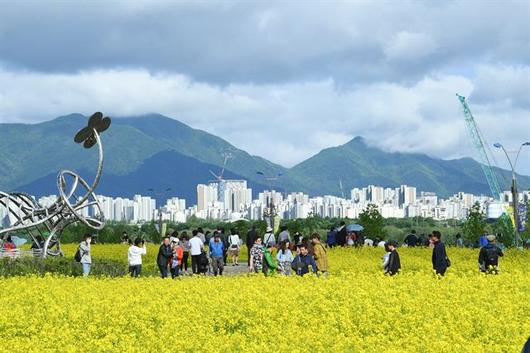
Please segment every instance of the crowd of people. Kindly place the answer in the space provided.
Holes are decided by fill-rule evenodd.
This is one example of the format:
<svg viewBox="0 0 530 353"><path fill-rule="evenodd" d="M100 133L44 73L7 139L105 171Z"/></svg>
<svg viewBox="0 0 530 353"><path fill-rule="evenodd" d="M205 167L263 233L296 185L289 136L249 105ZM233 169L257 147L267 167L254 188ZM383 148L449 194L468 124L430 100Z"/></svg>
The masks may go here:
<svg viewBox="0 0 530 353"><path fill-rule="evenodd" d="M347 231L344 223L337 228L329 231L325 244L316 232L307 238L296 232L292 237L286 227L281 227L276 238L272 228L268 227L262 236L254 225L248 232L244 240L233 230L227 235L222 227L213 232L204 232L202 228L193 230L190 237L186 231L180 233L174 232L165 236L158 250L156 262L162 279L170 276L175 278L187 273L194 275L211 273L215 276L222 276L229 259L232 266L240 266L239 261L241 247L244 243L248 250L247 266L249 272L262 273L267 277L278 274L288 276L294 273L300 277L310 272L327 278L329 270L327 250L335 246L346 246L350 243L381 247L386 250L382 260L382 269L385 274L391 276L398 274L401 270L401 259L398 251L399 245L397 241L372 240ZM432 248L432 268L437 275L444 276L451 264L440 231L434 231L428 236L426 241L413 230L404 239L402 246L410 247L427 246ZM499 272L499 258L503 256L502 250L496 243L496 235L487 235L479 253L478 263L480 272L495 274ZM128 255L129 272L132 277L138 277L142 270L142 257L146 255L145 241L138 237L132 242L125 232L122 241L129 244ZM92 261L90 249L91 237L88 233L80 244L75 259L82 264L85 277L90 273ZM188 272L188 265L191 259L191 273ZM459 246L458 236L454 245Z"/></svg>

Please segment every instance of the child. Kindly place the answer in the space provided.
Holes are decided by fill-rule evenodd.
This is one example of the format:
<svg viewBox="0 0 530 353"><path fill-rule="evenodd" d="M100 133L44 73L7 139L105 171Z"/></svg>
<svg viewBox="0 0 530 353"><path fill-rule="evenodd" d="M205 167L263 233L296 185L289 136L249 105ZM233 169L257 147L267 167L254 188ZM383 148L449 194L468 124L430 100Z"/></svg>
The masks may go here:
<svg viewBox="0 0 530 353"><path fill-rule="evenodd" d="M173 245L172 251L173 253L171 263L171 274L173 279L179 276L179 269L180 265L182 262L183 254L183 250L182 246L180 246L178 242Z"/></svg>

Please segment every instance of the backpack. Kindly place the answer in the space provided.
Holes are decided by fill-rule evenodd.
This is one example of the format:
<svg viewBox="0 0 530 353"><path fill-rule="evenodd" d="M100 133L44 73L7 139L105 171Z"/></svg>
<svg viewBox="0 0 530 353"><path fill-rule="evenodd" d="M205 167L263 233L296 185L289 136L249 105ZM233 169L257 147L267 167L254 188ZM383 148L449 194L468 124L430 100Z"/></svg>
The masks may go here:
<svg viewBox="0 0 530 353"><path fill-rule="evenodd" d="M498 252L496 247L487 247L486 250L486 266L493 265L497 265L498 263Z"/></svg>
<svg viewBox="0 0 530 353"><path fill-rule="evenodd" d="M74 260L77 262L80 262L82 257L81 254L81 253L79 246L74 256Z"/></svg>

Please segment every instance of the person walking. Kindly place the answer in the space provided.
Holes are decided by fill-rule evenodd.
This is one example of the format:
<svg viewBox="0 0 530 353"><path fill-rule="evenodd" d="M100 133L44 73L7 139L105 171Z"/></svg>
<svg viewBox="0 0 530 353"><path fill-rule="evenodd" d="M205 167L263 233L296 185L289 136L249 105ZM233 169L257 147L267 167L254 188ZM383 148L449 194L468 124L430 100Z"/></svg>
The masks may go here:
<svg viewBox="0 0 530 353"><path fill-rule="evenodd" d="M251 229L247 232L246 239L246 244L248 256L247 259L247 264L250 268L250 251L254 244L256 237L257 239L257 235L256 226L254 225L252 225Z"/></svg>
<svg viewBox="0 0 530 353"><path fill-rule="evenodd" d="M170 259L172 255L172 249L170 244L170 240L168 236L165 236L162 243L160 246L157 257L157 264L160 272L161 278L168 278L168 267Z"/></svg>
<svg viewBox="0 0 530 353"><path fill-rule="evenodd" d="M91 254L91 246L92 236L89 234L85 234L83 238L83 240L79 245L79 249L81 258L79 262L82 264L83 272L83 276L86 277L88 276L91 270L92 261Z"/></svg>
<svg viewBox="0 0 530 353"><path fill-rule="evenodd" d="M433 268L437 275L444 276L447 269L450 265L450 262L446 252L445 244L441 240L441 233L438 231L433 231L431 235L431 241L434 246L432 256L432 262Z"/></svg>
<svg viewBox="0 0 530 353"><path fill-rule="evenodd" d="M238 260L240 252L240 238L235 229L234 229L230 232L232 233L228 238L228 254L232 259L232 265L235 266L239 266Z"/></svg>
<svg viewBox="0 0 530 353"><path fill-rule="evenodd" d="M128 250L128 256L129 272L131 276L135 278L140 276L142 268L142 256L146 255L146 250L145 243L139 236L134 240L134 244L131 245Z"/></svg>
<svg viewBox="0 0 530 353"><path fill-rule="evenodd" d="M296 272L296 274L300 276L304 276L305 274L309 273L309 268L311 265L313 273L317 274L317 266L315 261L313 257L309 254L306 244L299 245L299 254L296 256L291 265L292 269Z"/></svg>
<svg viewBox="0 0 530 353"><path fill-rule="evenodd" d="M224 250L224 245L221 238L221 234L219 232L215 232L214 237L210 240L209 247L209 253L212 263L213 270L214 276L222 275L224 268L224 262L223 258Z"/></svg>
<svg viewBox="0 0 530 353"><path fill-rule="evenodd" d="M257 235L254 241L254 244L250 250L249 255L250 262L249 271L252 272L258 273L262 271L263 267L263 248L261 236Z"/></svg>
<svg viewBox="0 0 530 353"><path fill-rule="evenodd" d="M268 248L272 246L272 247L276 246L276 243L275 236L271 227L267 227L266 232L263 237L263 245Z"/></svg>
<svg viewBox="0 0 530 353"><path fill-rule="evenodd" d="M179 271L181 274L183 270L187 272L188 268L188 261L190 254L190 246L188 233L184 231L181 235L180 240L181 238L181 244L183 251L183 257L179 267Z"/></svg>
<svg viewBox="0 0 530 353"><path fill-rule="evenodd" d="M340 226L337 230L336 240L336 244L339 246L343 247L346 245L347 239L348 234L347 233L346 225L344 221L341 221Z"/></svg>
<svg viewBox="0 0 530 353"><path fill-rule="evenodd" d="M193 233L193 237L192 237L189 242L190 246L190 252L192 260L192 270L193 274L199 274L199 268L201 253L203 252L203 248L204 244L201 239L199 234L200 234L198 230L193 230L192 235Z"/></svg>
<svg viewBox="0 0 530 353"><path fill-rule="evenodd" d="M336 247L336 240L337 232L334 227L331 227L329 231L327 233L326 244L327 242L328 247L333 248L335 245Z"/></svg>
<svg viewBox="0 0 530 353"><path fill-rule="evenodd" d="M223 263L226 264L227 262L228 252L229 246L228 239L229 235L227 233L226 235L225 229L220 227L219 230L218 229L223 245Z"/></svg>
<svg viewBox="0 0 530 353"><path fill-rule="evenodd" d="M314 233L311 237L311 241L313 245L313 252L314 258L316 262L318 271L322 273L326 278L328 275L329 266L328 263L327 252L323 245L322 245L320 236L318 233Z"/></svg>
<svg viewBox="0 0 530 353"><path fill-rule="evenodd" d="M291 264L294 259L291 251L289 248L289 243L284 241L285 242L280 243L280 247L279 249L276 257L278 262L278 267L281 273L282 274L288 276L291 274Z"/></svg>
<svg viewBox="0 0 530 353"><path fill-rule="evenodd" d="M171 271L172 279L179 277L180 273L179 269L182 262L183 256L183 249L179 242L175 242L172 246Z"/></svg>
<svg viewBox="0 0 530 353"><path fill-rule="evenodd" d="M388 261L385 267L384 268L384 273L388 275L393 276L400 272L401 266L400 259L399 255L397 251L397 245L398 245L396 241L389 241L385 247L388 251Z"/></svg>
<svg viewBox="0 0 530 353"><path fill-rule="evenodd" d="M479 263L479 269L482 273L491 274L498 274L499 268L499 257L505 256L502 251L497 245L496 242L496 236L491 234L486 236L488 244L480 249L478 261Z"/></svg>

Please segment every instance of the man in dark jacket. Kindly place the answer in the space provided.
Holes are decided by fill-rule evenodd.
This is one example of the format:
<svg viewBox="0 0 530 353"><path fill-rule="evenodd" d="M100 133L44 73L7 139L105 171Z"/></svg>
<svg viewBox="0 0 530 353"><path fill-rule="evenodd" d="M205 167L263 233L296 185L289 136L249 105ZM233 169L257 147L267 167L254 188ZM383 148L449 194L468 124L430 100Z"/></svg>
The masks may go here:
<svg viewBox="0 0 530 353"><path fill-rule="evenodd" d="M498 264L498 258L503 256L503 252L496 244L496 239L495 235L487 235L486 237L488 244L480 249L478 261L479 263L479 268L481 272L491 274L498 274L499 267Z"/></svg>
<svg viewBox="0 0 530 353"><path fill-rule="evenodd" d="M346 245L347 233L346 225L344 221L341 221L339 229L337 230L336 241L337 245L341 246L345 246Z"/></svg>
<svg viewBox="0 0 530 353"><path fill-rule="evenodd" d="M390 241L386 244L388 244L388 250L390 251L388 264L385 268L385 274L392 276L396 274L400 271L401 267L399 253L398 255L397 248L397 242L395 241Z"/></svg>
<svg viewBox="0 0 530 353"><path fill-rule="evenodd" d="M309 272L309 266L311 266L313 273L317 274L317 266L315 261L312 255L310 255L306 245L299 245L299 253L292 262L291 267L295 271L297 275L302 276Z"/></svg>
<svg viewBox="0 0 530 353"><path fill-rule="evenodd" d="M436 274L443 276L449 266L449 263L444 243L441 240L441 233L438 231L433 231L431 235L431 239L434 246L432 256L432 260L433 268L436 272Z"/></svg>
<svg viewBox="0 0 530 353"><path fill-rule="evenodd" d="M246 239L246 244L248 252L248 257L247 261L249 267L250 265L250 250L253 246L257 237L256 226L254 225L252 225L251 229L247 232Z"/></svg>
<svg viewBox="0 0 530 353"><path fill-rule="evenodd" d="M409 247L414 247L417 245L418 241L418 239L416 235L416 231L414 230L412 230L410 234L409 234L405 237L404 242Z"/></svg>
<svg viewBox="0 0 530 353"><path fill-rule="evenodd" d="M159 268L162 279L168 277L168 268L169 260L172 256L172 249L170 245L170 240L168 236L164 237L163 242L160 247L159 250L157 258L157 264Z"/></svg>

